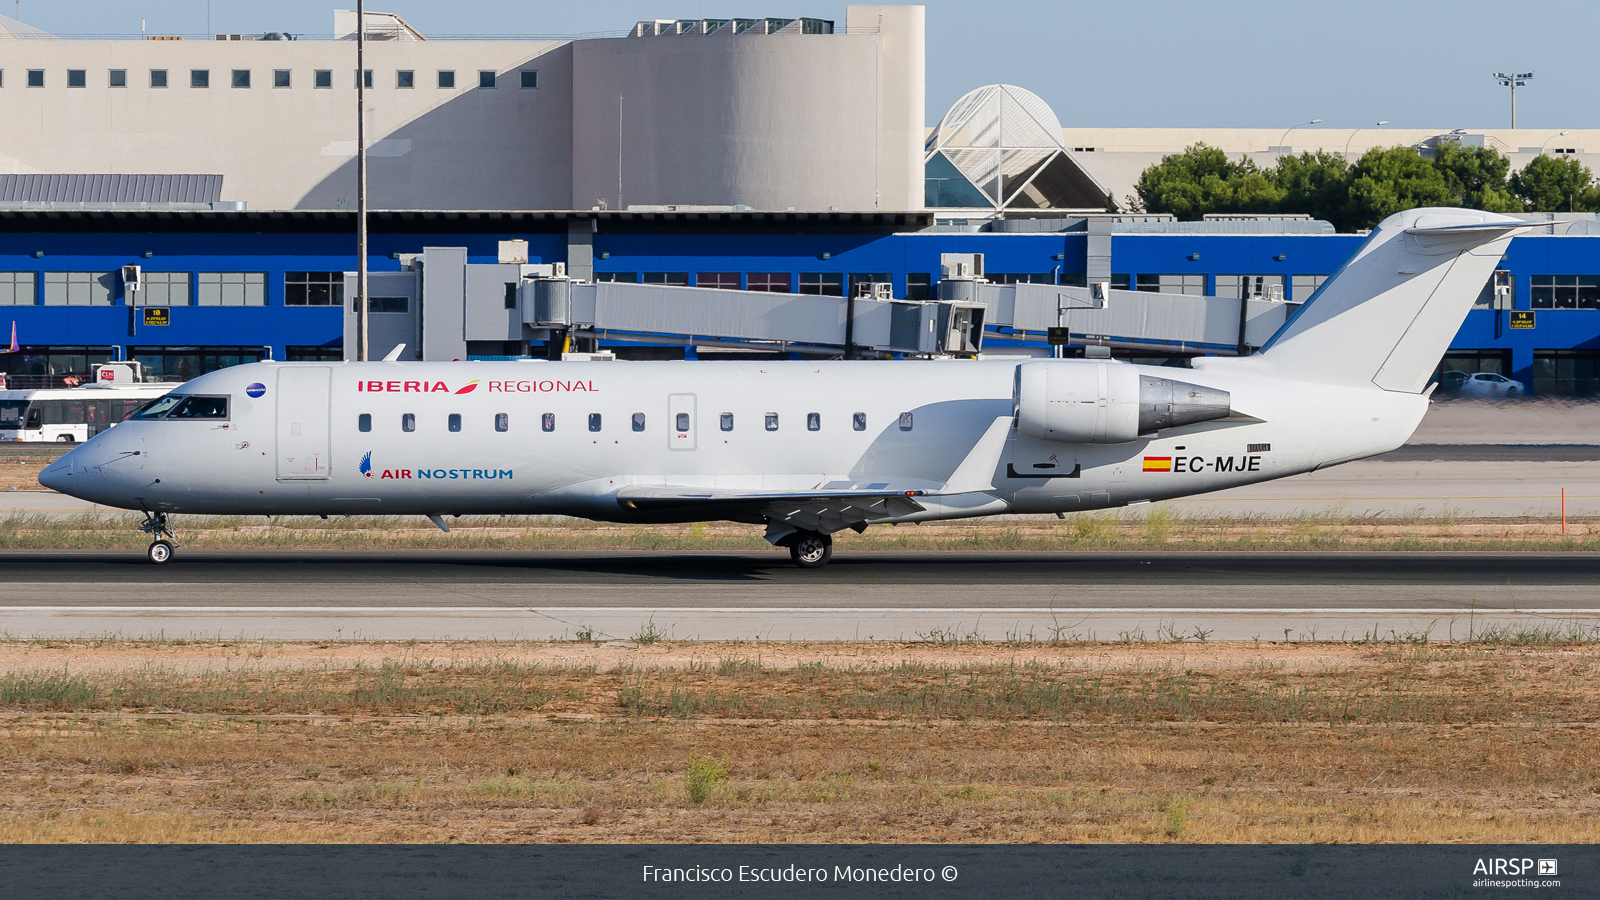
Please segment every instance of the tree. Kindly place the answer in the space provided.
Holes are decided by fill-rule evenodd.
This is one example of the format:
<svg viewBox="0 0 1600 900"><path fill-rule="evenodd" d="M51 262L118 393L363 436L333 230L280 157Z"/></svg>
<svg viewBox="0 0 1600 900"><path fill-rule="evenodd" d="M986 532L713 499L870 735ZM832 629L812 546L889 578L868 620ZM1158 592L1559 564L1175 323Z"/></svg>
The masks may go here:
<svg viewBox="0 0 1600 900"><path fill-rule="evenodd" d="M1461 206L1439 167L1421 156L1412 147L1400 146L1386 149L1374 148L1363 155L1350 172L1349 188L1336 225L1341 230L1355 230L1372 227L1388 216L1400 211L1425 206Z"/></svg>
<svg viewBox="0 0 1600 900"><path fill-rule="evenodd" d="M1277 211L1287 213L1304 213L1318 219L1336 221L1348 192L1349 163L1341 156L1322 151L1302 153L1298 156L1284 155L1279 158L1272 177L1283 194Z"/></svg>
<svg viewBox="0 0 1600 900"><path fill-rule="evenodd" d="M1494 149L1487 147L1465 147L1455 140L1441 140L1437 143L1433 164L1443 175L1451 193L1461 206L1495 212L1522 212L1524 206L1513 195L1507 184L1510 161Z"/></svg>
<svg viewBox="0 0 1600 900"><path fill-rule="evenodd" d="M1180 220L1197 220L1207 213L1248 212L1272 212L1282 199L1282 193L1268 173L1263 173L1251 160L1232 161L1222 150L1198 143L1187 148L1180 154L1169 156L1144 171L1135 187L1139 199L1146 211L1171 213Z"/></svg>
<svg viewBox="0 0 1600 900"><path fill-rule="evenodd" d="M1510 176L1509 187L1525 206L1526 210L1534 212L1575 211L1600 212L1600 189L1595 188L1593 176L1589 169L1576 159L1551 157L1542 154L1533 159L1524 169Z"/></svg>

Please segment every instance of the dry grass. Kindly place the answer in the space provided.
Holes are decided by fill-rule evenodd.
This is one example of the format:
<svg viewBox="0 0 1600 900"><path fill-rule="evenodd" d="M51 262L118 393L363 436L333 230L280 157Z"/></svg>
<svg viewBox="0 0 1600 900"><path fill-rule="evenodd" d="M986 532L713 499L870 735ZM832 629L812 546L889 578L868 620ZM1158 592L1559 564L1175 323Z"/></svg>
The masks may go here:
<svg viewBox="0 0 1600 900"><path fill-rule="evenodd" d="M49 643L0 647L9 661L0 691L0 841L799 841L1600 842L1600 768L1592 753L1600 711L1600 649L1589 643L1540 642L1462 645L889 646L813 648L661 644L625 652L573 645L263 647ZM583 654L633 662L573 662Z"/></svg>
<svg viewBox="0 0 1600 900"><path fill-rule="evenodd" d="M1284 518L1184 516L1159 508L1145 515L1123 512L1079 513L1066 518L1016 517L875 527L860 535L847 531L834 535L839 550L955 550L1032 551L1100 549L1135 550L1349 550L1388 551L1487 550L1600 551L1600 520L1571 520L1564 535L1558 523L1537 519L1477 519L1311 515ZM388 516L316 517L175 516L174 520L185 546L194 549L423 549L770 551L757 527L734 523L639 526L617 525L554 517L516 516L469 516L451 520L452 532L446 535L417 517ZM87 513L68 517L18 513L0 519L0 549L142 549L148 540L134 529L138 515Z"/></svg>

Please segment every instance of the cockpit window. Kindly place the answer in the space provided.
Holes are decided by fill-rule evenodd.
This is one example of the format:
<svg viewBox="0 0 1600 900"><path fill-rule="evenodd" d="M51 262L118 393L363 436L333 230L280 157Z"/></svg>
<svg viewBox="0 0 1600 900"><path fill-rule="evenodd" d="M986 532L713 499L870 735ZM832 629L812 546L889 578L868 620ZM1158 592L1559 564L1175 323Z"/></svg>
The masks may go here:
<svg viewBox="0 0 1600 900"><path fill-rule="evenodd" d="M173 408L188 398L182 395L168 394L154 400L132 415L129 419L157 419L165 417Z"/></svg>
<svg viewBox="0 0 1600 900"><path fill-rule="evenodd" d="M189 396L167 416L173 419L228 419L228 398L224 396Z"/></svg>

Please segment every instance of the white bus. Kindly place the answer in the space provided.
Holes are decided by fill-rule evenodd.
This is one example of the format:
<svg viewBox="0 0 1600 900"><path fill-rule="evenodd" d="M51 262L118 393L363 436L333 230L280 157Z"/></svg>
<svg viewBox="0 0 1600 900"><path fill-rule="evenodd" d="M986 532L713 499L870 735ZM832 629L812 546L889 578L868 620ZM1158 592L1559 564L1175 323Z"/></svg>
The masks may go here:
<svg viewBox="0 0 1600 900"><path fill-rule="evenodd" d="M138 363L104 363L95 369L95 383L85 386L22 390L0 389L0 441L77 443L84 441L121 421L148 403L177 387L177 383L141 383Z"/></svg>

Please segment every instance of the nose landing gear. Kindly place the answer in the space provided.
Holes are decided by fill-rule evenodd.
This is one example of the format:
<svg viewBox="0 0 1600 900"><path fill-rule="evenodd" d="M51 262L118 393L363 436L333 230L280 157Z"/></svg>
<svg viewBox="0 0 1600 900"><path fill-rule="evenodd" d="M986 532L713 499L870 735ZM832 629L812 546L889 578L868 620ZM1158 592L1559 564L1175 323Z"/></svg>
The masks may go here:
<svg viewBox="0 0 1600 900"><path fill-rule="evenodd" d="M154 540L147 550L147 557L152 564L164 564L171 560L177 548L181 546L171 526L169 514L161 512L151 512L146 509L146 517L139 527L140 530L151 535Z"/></svg>
<svg viewBox="0 0 1600 900"><path fill-rule="evenodd" d="M820 568L826 565L831 558L832 541L831 536L815 532L802 530L796 533L791 539L788 544L792 560L801 568Z"/></svg>

